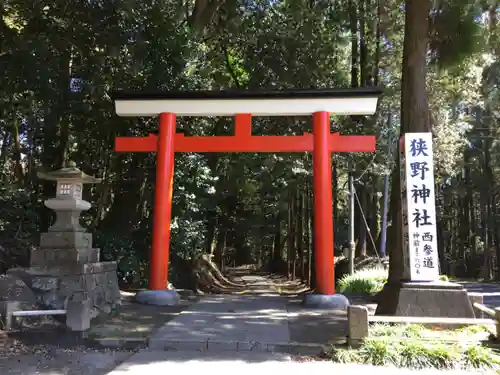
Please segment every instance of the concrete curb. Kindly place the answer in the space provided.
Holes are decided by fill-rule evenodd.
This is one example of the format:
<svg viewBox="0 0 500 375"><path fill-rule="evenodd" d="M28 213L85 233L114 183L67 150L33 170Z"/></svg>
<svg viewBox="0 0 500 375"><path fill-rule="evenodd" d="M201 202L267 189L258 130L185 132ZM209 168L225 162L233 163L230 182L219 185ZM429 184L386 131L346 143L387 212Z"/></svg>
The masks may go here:
<svg viewBox="0 0 500 375"><path fill-rule="evenodd" d="M282 353L300 355L318 355L324 353L330 345L341 345L347 342L346 337L341 337L335 338L327 345L311 343L287 342L271 342L271 343L252 341L212 340L179 340L140 338L133 337L127 338L95 338L91 340L101 346L111 348L134 348L143 345L152 350L179 351L189 351L242 352L267 352Z"/></svg>
<svg viewBox="0 0 500 375"><path fill-rule="evenodd" d="M184 350L226 352L230 351L239 352L271 352L308 355L317 355L323 353L328 345L303 343L285 342L275 342L271 343L252 341L212 340L166 340L158 339L149 342L148 348L155 350L178 351Z"/></svg>

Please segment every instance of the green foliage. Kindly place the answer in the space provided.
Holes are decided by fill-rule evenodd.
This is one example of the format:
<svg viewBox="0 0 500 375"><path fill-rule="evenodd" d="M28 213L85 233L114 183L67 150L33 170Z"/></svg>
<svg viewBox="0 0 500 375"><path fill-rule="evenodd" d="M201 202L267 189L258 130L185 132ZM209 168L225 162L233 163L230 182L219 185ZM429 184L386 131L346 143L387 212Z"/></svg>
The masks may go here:
<svg viewBox="0 0 500 375"><path fill-rule="evenodd" d="M387 281L388 277L388 270L381 267L374 267L357 271L353 274L343 276L338 282L338 288L340 293L355 294L359 293L364 294L369 294L373 295L380 292ZM450 281L446 275L440 275L439 279L442 281Z"/></svg>
<svg viewBox="0 0 500 375"><path fill-rule="evenodd" d="M451 369L473 370L500 369L500 360L492 350L472 341L462 343L457 341L466 330L435 332L422 326L414 325L375 325L370 330L370 337L364 340L360 348L354 349L333 348L329 355L333 361L341 363L358 363L382 366L395 366L401 368L453 370ZM445 342L438 339L446 340L453 337L455 342ZM474 329L470 331L484 332L484 329Z"/></svg>
<svg viewBox="0 0 500 375"><path fill-rule="evenodd" d="M39 219L38 213L35 209L42 203L36 201L36 197L31 196L25 191L12 186L0 187L0 205L1 209L0 220L0 274L10 267L22 266L24 267L28 265L29 251L34 241L38 241Z"/></svg>
<svg viewBox="0 0 500 375"><path fill-rule="evenodd" d="M447 275L440 275L439 279L442 281L450 281Z"/></svg>
<svg viewBox="0 0 500 375"><path fill-rule="evenodd" d="M371 268L358 271L351 275L346 275L338 281L339 293L358 293L375 294L381 291L384 285L387 281L388 274L386 269L382 268Z"/></svg>
<svg viewBox="0 0 500 375"><path fill-rule="evenodd" d="M482 1L458 0L447 0L439 3L439 8L433 12L431 27L431 41L430 46L434 53L434 62L438 64L441 68L452 68L460 65L463 60L476 53L484 51L485 38L484 29L478 19L480 19L483 11Z"/></svg>
<svg viewBox="0 0 500 375"><path fill-rule="evenodd" d="M492 350L479 345L467 347L464 351L464 367L473 368L485 368L497 366L499 365L498 357L492 358Z"/></svg>
<svg viewBox="0 0 500 375"><path fill-rule="evenodd" d="M49 3L3 0L0 6L0 88L0 210L0 245L4 249L3 268L26 263L29 247L37 245L40 231L46 229L53 218L42 204L54 191L35 177L37 169L57 169L65 159L74 159L85 172L103 178L103 183L84 192L92 208L81 222L93 232L104 259L118 259L121 278L138 279L138 285L145 285L148 268L154 205L155 159L153 154L115 154L113 146L115 136L143 136L157 131L156 119L128 119L115 117L110 95L113 90L139 91L244 88L349 87L352 79L365 85L376 81L385 89L377 115L370 118L335 117L335 130L345 134L376 134L378 149L375 156L364 154L338 154L334 156L338 186L336 192L336 246L347 240L347 226L342 223L347 216L346 174L352 166L367 190L365 213L374 213L369 223L374 238L380 225L382 174L393 167L399 127L399 105L404 16L400 1L370 2L362 18L359 1L314 2L308 1L254 2L225 1L219 11L202 24L203 33L194 33L189 4L173 0L132 2L82 2L69 7L66 1L56 0ZM486 228L498 228L498 218L492 219L500 201L485 196L484 186L498 191L498 185L483 171L499 172L499 158L483 159L484 152L498 150L498 144L484 141L484 126L496 130L498 94L496 52L484 46L484 38L494 42L499 30L478 21L478 5L448 0L439 3L442 9L435 13L430 43L434 59L447 69L430 69L428 89L434 123L436 182L450 184L437 190L438 214L444 223L457 222L462 212L483 212L482 202L492 202L489 218L475 218L474 233L459 234L457 227L440 249L473 253L491 245ZM291 229L286 221L291 197L298 192L311 201L311 156L305 153L283 154L177 154L172 215L171 280L181 280L187 272L181 265L218 243L231 254L249 254L249 260L267 260L279 233L282 240ZM253 134L300 134L312 131L309 118L255 118L253 124ZM178 118L178 131L190 135L217 135L234 133L232 121L222 118ZM454 210L459 205L443 203L445 191L463 200L464 190L474 191L474 208ZM378 278L350 282L352 292L375 293L385 282ZM310 206L303 228L303 249L312 236ZM469 178L461 179L467 145L475 146L467 153ZM473 120L463 109L475 106L485 110ZM465 237L483 244L463 246ZM363 50L361 55L360 26L364 26ZM353 4L356 31L350 28ZM490 52L486 58L476 56L476 51ZM288 256L285 243L280 253L284 259ZM493 140L499 134L487 130ZM68 90L77 82L79 90ZM454 259L466 259L456 253Z"/></svg>

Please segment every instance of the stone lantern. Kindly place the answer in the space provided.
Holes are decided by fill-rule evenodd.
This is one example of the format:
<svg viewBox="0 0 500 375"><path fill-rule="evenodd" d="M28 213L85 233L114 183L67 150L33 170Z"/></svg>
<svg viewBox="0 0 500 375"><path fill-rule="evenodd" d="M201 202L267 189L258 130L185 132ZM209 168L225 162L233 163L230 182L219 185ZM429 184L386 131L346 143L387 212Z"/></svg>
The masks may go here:
<svg viewBox="0 0 500 375"><path fill-rule="evenodd" d="M27 282L28 287L33 291L39 303L43 306L54 309L67 309L67 325L76 330L88 329L89 318L105 315L117 310L120 304L120 295L118 283L116 261L100 261L100 249L92 247L92 234L87 232L79 223L80 214L91 207L90 203L82 199L82 192L85 184L98 183L102 180L88 175L79 170L74 162L70 162L61 169L55 171L37 174L40 179L57 182L56 196L45 201L45 206L55 211L57 216L55 222L46 233L40 233L40 246L32 248L30 252L30 267L23 269L10 269L8 273L17 275ZM70 313L71 307L70 301L78 301L85 308L77 314ZM88 317L84 320L80 314L83 310Z"/></svg>
<svg viewBox="0 0 500 375"><path fill-rule="evenodd" d="M49 229L50 232L85 232L85 230L79 223L79 219L81 212L86 211L91 207L90 203L82 199L83 184L91 184L100 183L101 179L95 178L86 174L77 168L75 162L68 162L66 166L61 169L46 173L38 172L37 175L40 179L58 182L57 183L56 197L45 201L45 206L53 210L57 215L55 223Z"/></svg>

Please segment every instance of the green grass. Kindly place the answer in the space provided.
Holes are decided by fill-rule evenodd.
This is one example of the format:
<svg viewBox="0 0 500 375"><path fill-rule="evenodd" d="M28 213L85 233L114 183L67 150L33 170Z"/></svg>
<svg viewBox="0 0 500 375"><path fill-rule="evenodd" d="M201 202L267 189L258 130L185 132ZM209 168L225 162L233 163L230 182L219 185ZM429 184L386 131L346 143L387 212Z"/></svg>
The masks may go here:
<svg viewBox="0 0 500 375"><path fill-rule="evenodd" d="M387 280L388 273L384 268L378 267L358 271L351 275L346 275L339 280L338 287L340 293L360 293L375 294L381 291Z"/></svg>
<svg viewBox="0 0 500 375"><path fill-rule="evenodd" d="M452 369L469 370L486 370L491 369L499 371L500 367L500 359L492 350L481 345L480 341L486 338L490 332L485 328L478 325L456 330L437 331L418 325L389 325L377 324L372 327L369 336L358 349L333 348L329 354L332 361L343 363L354 363L369 364L381 366L394 366L402 368L421 369L435 369L448 370Z"/></svg>
<svg viewBox="0 0 500 375"><path fill-rule="evenodd" d="M353 294L368 294L373 295L379 293L383 288L388 278L388 270L381 267L373 267L375 268L364 269L356 272L352 275L346 275L339 280L337 287L340 293ZM445 275L441 275L439 280L445 281L449 281L449 278Z"/></svg>

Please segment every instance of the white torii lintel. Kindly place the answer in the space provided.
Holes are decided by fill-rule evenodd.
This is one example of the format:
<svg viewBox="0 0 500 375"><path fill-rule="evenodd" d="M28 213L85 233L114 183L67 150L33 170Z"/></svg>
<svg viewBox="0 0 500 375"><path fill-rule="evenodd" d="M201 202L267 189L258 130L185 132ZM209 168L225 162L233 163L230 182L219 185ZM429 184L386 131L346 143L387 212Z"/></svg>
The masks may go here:
<svg viewBox="0 0 500 375"><path fill-rule="evenodd" d="M379 97L383 91L377 88L352 88L350 89L320 89L269 91L245 91L239 90L229 91L204 91L153 93L131 93L117 92L113 94L113 98L117 115L128 117L149 117L158 115L162 113L173 113L179 116L233 116L237 114L251 114L255 116L303 116L310 115L316 112L327 112L337 115L373 115L376 110Z"/></svg>

